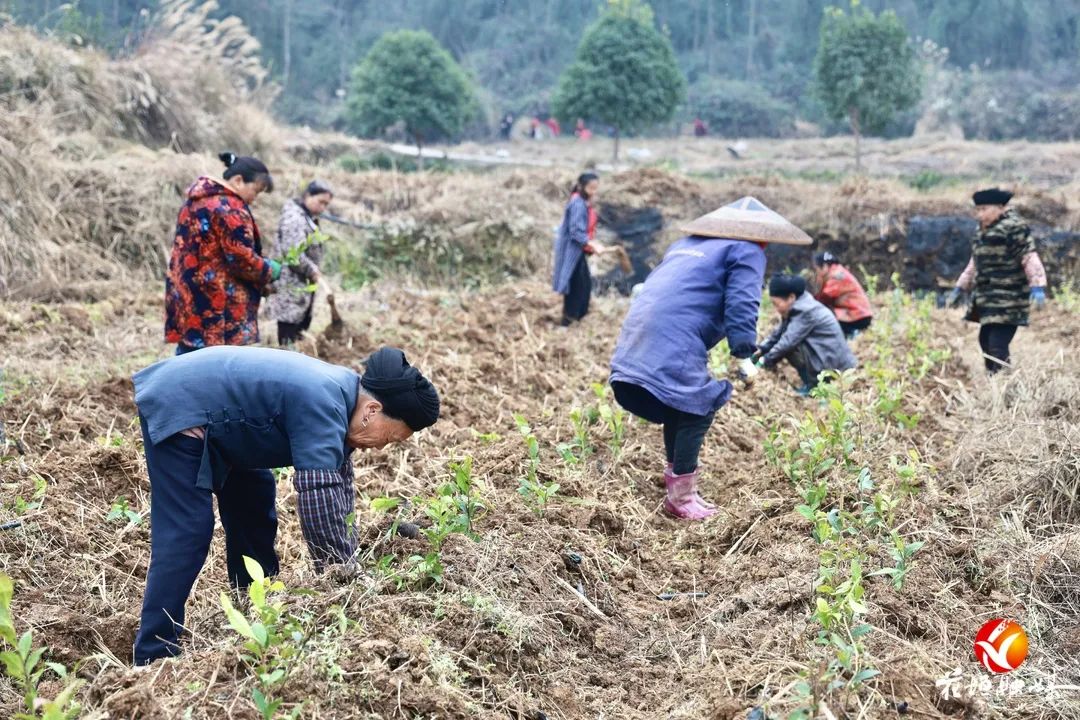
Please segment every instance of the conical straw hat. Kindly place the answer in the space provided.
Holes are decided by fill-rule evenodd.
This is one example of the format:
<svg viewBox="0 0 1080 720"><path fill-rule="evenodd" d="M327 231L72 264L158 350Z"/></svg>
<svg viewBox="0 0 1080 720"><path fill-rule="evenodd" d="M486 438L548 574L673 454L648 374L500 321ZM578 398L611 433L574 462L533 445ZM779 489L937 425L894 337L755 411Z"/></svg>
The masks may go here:
<svg viewBox="0 0 1080 720"><path fill-rule="evenodd" d="M791 245L810 245L813 241L806 233L753 197L748 196L684 225L680 229L687 234L699 236Z"/></svg>

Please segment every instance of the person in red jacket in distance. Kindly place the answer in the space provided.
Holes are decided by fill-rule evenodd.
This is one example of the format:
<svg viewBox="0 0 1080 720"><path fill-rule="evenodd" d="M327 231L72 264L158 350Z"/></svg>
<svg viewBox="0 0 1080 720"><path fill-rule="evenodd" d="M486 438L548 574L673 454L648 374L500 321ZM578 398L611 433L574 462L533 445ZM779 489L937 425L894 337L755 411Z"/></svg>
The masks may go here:
<svg viewBox="0 0 1080 720"><path fill-rule="evenodd" d="M864 289L851 272L830 252L821 252L814 256L814 270L816 285L819 289L815 295L815 299L833 311L838 320L846 338L850 340L869 327L872 321L872 311L869 299Z"/></svg>

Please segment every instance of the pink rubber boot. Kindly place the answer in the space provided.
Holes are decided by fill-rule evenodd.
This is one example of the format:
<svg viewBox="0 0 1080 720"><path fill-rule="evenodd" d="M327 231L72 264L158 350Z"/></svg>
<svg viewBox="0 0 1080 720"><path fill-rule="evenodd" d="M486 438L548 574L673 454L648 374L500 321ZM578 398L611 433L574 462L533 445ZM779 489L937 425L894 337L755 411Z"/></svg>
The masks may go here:
<svg viewBox="0 0 1080 720"><path fill-rule="evenodd" d="M704 499L699 493L697 483L697 478L696 476L693 486L692 497L698 505L710 510L715 510L716 505ZM666 485L669 476L673 476L673 463L668 462L666 466L664 476ZM697 474L695 470L695 475Z"/></svg>
<svg viewBox="0 0 1080 720"><path fill-rule="evenodd" d="M664 504L665 511L675 517L690 520L703 520L715 514L716 510L705 507L696 501L693 494L696 487L698 471L681 475L665 474L665 482L667 494Z"/></svg>

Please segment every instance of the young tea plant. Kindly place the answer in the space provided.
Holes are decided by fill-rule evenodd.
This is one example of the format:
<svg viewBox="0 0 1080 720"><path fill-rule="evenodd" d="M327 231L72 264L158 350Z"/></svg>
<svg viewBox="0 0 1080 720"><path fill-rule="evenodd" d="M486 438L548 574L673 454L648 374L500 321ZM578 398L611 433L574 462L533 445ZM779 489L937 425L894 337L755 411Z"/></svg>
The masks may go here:
<svg viewBox="0 0 1080 720"><path fill-rule="evenodd" d="M84 681L76 679L69 680L67 668L60 664L42 660L47 648L34 646L32 630L17 636L11 612L11 604L14 586L10 577L0 571L0 642L8 648L0 652L0 661L3 665L5 673L21 691L26 712L19 712L14 715L15 720L73 720L80 715L80 707L75 700L75 694ZM46 672L52 672L67 683L57 698L45 702L39 696L39 686L41 679Z"/></svg>
<svg viewBox="0 0 1080 720"><path fill-rule="evenodd" d="M891 578L893 586L896 590L901 590L911 567L911 561L914 554L924 546L925 541L908 542L895 530L890 533L891 544L889 548L889 552L895 563L895 567L885 568L870 573L871 576L878 575L884 575Z"/></svg>
<svg viewBox="0 0 1080 720"><path fill-rule="evenodd" d="M113 503L106 517L106 522L114 522L126 520L128 526L134 526L142 523L143 515L131 509L128 501L125 496L119 496Z"/></svg>
<svg viewBox="0 0 1080 720"><path fill-rule="evenodd" d="M255 675L256 686L252 691L252 699L263 720L274 720L280 717L294 719L300 716L303 704L296 706L290 712L279 715L283 701L277 697L297 662L301 660L302 650L309 634L301 620L285 612L283 601L270 602L270 593L283 594L286 589L283 582L267 578L258 562L244 555L243 560L246 569L252 580L248 593L255 620L251 621L233 605L227 592L220 593L220 602L231 627L245 640L243 647L247 652L240 657Z"/></svg>
<svg viewBox="0 0 1080 720"><path fill-rule="evenodd" d="M451 480L438 488L434 496L422 502L423 511L431 522L431 526L423 531L435 552L439 552L444 541L453 533L462 533L475 540L479 538L474 531L474 524L486 510L478 485L472 477L472 457L467 457L460 462L451 464Z"/></svg>
<svg viewBox="0 0 1080 720"><path fill-rule="evenodd" d="M595 451L589 440L588 433L589 427L599 419L598 413L594 410L587 411L580 408L575 408L570 411L569 416L574 432L573 442L558 445L557 450L565 462L570 465L576 465L586 461Z"/></svg>
<svg viewBox="0 0 1080 720"><path fill-rule="evenodd" d="M597 399L596 412L607 428L611 436L610 446L614 456L618 457L624 444L627 413L620 407L609 402L609 386L599 383L593 383L592 388Z"/></svg>
<svg viewBox="0 0 1080 720"><path fill-rule="evenodd" d="M526 445L527 455L524 474L519 480L518 492L537 517L542 518L548 502L555 496L561 486L555 482L545 483L539 476L540 459L539 452L539 443L526 419L520 415L514 415L515 421Z"/></svg>
<svg viewBox="0 0 1080 720"><path fill-rule="evenodd" d="M17 496L12 502L11 509L16 515L23 515L31 511L41 508L47 489L47 484L44 478L39 475L33 475L34 489L29 501L21 496Z"/></svg>

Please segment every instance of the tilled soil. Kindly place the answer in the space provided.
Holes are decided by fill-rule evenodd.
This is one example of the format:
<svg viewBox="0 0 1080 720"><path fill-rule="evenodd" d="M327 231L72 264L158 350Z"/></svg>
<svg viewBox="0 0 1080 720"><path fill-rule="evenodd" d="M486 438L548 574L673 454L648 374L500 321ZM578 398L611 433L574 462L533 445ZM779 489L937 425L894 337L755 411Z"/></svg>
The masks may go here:
<svg viewBox="0 0 1080 720"><path fill-rule="evenodd" d="M302 343L300 349L351 367L380 344L398 345L438 386L444 402L441 422L403 445L355 457L365 574L314 576L300 537L287 476L279 484L281 580L313 593L287 597L285 606L317 627L304 663L293 669L281 695L289 707L304 702L301 717L725 718L782 717L792 706L794 685L823 662L812 612L819 553L793 487L764 457L765 426L823 411L817 402L796 397L788 370L738 387L707 438L702 458L703 494L720 508L707 523L681 523L662 514L662 445L659 429L628 418L625 443L616 454L606 427L589 428L595 453L579 466L561 460L555 446L572 440L570 409L594 407L627 303L621 298L599 298L586 322L568 330L557 328L558 302L541 283L529 282L478 293L420 291L384 284L338 299L346 324ZM255 718L251 676L217 599L226 584L222 539L217 537L188 607L189 642L183 657L142 670L128 668L149 553L149 495L128 375L167 351L160 344L156 292L78 313L77 309L5 305L0 330L10 351L3 419L9 443L0 466L0 522L17 519L22 525L0 532L2 567L17 582L13 613L19 630L31 627L54 661L75 665L89 682L81 697L87 712L110 718ZM1080 625L1075 603L1049 589L1077 582L1066 536L1077 528L1065 509L1044 517L1031 503L1061 495L1077 478L1076 316L1050 309L1017 338L1015 376L988 383L979 369L973 330L953 313L934 311L932 344L953 350L953 357L915 385L906 401L923 415L914 430L875 427L864 462L882 475L912 449L931 467L917 495L899 509L905 534L927 541L900 591L880 577L867 579L867 652L881 676L828 711L839 717L895 717L899 707L917 717L1049 717L1075 699L946 698L935 681L960 666L973 675L972 637L984 619L1000 615L1018 618L1033 637L1032 669L1075 684L1080 675L1067 661ZM385 535L391 518L370 511L369 497L424 498L449 477L448 463L470 456L487 510L476 523L477 540L454 534L442 548L442 584L400 588L373 571L378 557L424 555L427 541ZM527 454L513 415L526 417L541 443L540 478L562 485L542 518L528 510L517 490ZM1026 482L1001 495L1009 471L1040 447L1045 452ZM146 520L105 519L120 496ZM0 682L0 707L14 711L20 698L13 687ZM398 518L426 523L415 503L407 503ZM865 337L854 344L864 362L877 351ZM1042 566L1030 569L1030 548L1042 548ZM18 498L41 505L18 511Z"/></svg>

